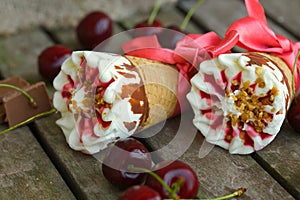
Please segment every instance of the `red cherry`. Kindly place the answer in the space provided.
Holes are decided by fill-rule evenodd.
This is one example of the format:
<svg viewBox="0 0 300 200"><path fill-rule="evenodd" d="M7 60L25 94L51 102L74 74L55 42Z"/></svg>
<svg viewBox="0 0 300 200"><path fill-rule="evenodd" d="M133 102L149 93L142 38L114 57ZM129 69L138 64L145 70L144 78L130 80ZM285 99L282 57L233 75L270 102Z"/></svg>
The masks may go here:
<svg viewBox="0 0 300 200"><path fill-rule="evenodd" d="M141 22L137 24L133 27L137 29L133 30L133 33L132 33L134 37L147 36L156 34L160 33L162 29L161 28L163 27L162 23L157 20L154 20L152 24L148 24L148 20L146 20ZM138 29L140 28L145 28L143 29Z"/></svg>
<svg viewBox="0 0 300 200"><path fill-rule="evenodd" d="M148 24L148 20L145 20L135 25L135 28L151 27L163 27L162 23L160 21L156 20L154 20L152 24Z"/></svg>
<svg viewBox="0 0 300 200"><path fill-rule="evenodd" d="M40 55L38 57L38 65L39 73L46 79L51 81L57 76L60 71L62 63L71 55L72 51L68 48L64 46L60 45L55 45L50 47L49 47L42 51Z"/></svg>
<svg viewBox="0 0 300 200"><path fill-rule="evenodd" d="M145 185L135 185L137 186L133 186L124 191L120 197L116 200L162 200L162 197L159 195L160 194L151 188Z"/></svg>
<svg viewBox="0 0 300 200"><path fill-rule="evenodd" d="M190 166L178 160L174 161L164 161L159 163L154 166L153 172L157 174L164 182L172 188L176 183L181 185L177 193L177 195L181 198L187 199L191 198L195 198L198 192L199 187L199 183L198 178L196 174ZM170 198L170 196L166 189L152 176L147 176L145 184L149 186L155 190L160 193L163 198Z"/></svg>
<svg viewBox="0 0 300 200"><path fill-rule="evenodd" d="M171 25L167 27L165 28L167 29L163 29L158 36L158 38L160 42L163 47L173 49L175 48L178 41L184 37L187 33L181 30L178 26L174 25Z"/></svg>
<svg viewBox="0 0 300 200"><path fill-rule="evenodd" d="M125 188L134 185L140 184L144 182L146 177L146 174L139 171L131 172L128 170L128 166L132 165L148 169L151 169L152 161L151 156L149 152L145 146L140 142L132 138L127 138L127 139L116 142L114 146L113 146L105 157L102 164L102 171L105 178L113 184L121 188Z"/></svg>
<svg viewBox="0 0 300 200"><path fill-rule="evenodd" d="M183 34L188 34L186 32L180 29L181 28L176 25L170 25L165 28L169 29L179 32Z"/></svg>
<svg viewBox="0 0 300 200"><path fill-rule="evenodd" d="M77 36L79 41L85 48L92 49L98 45L100 43L111 36L112 34L113 28L112 21L110 17L104 13L99 11L96 11L89 14L82 19L78 25L76 30Z"/></svg>
<svg viewBox="0 0 300 200"><path fill-rule="evenodd" d="M289 110L288 109L287 117L288 121L291 126L296 132L300 133L300 96L298 96L297 101L297 103L294 101L291 106Z"/></svg>

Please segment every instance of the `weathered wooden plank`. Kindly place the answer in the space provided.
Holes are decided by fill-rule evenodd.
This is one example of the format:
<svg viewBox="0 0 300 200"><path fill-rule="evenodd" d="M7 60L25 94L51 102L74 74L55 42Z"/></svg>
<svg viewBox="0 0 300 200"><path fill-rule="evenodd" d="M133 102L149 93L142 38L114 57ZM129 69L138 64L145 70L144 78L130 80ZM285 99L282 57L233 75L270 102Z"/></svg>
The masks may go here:
<svg viewBox="0 0 300 200"><path fill-rule="evenodd" d="M30 131L27 127L22 127L9 132L4 135L0 136L0 153L1 157L0 162L0 199L65 199L67 200L75 198L45 153ZM2 130L6 128L3 124L0 128Z"/></svg>
<svg viewBox="0 0 300 200"><path fill-rule="evenodd" d="M33 29L35 30L20 33L20 34L9 37L4 37L0 39L0 68L4 77L16 76L20 76L26 80L31 83L35 83L39 81L45 81L40 75L38 71L38 67L37 62L38 56L42 51L44 49L52 44L48 37L38 29ZM48 87L50 94L54 93L53 92L52 87ZM47 87L52 83L47 82Z"/></svg>
<svg viewBox="0 0 300 200"><path fill-rule="evenodd" d="M261 0L262 5L264 6L267 14L269 16L281 26L287 29L299 38L300 38L300 23L298 14L299 12L300 5L300 1L298 0L291 0L284 2L280 0Z"/></svg>
<svg viewBox="0 0 300 200"><path fill-rule="evenodd" d="M265 150L257 152L254 157L269 173L276 177L279 181L295 198L300 199L300 140L299 133L295 133L287 123L285 123L277 137L269 146L267 146Z"/></svg>
<svg viewBox="0 0 300 200"><path fill-rule="evenodd" d="M20 33L20 34L9 37L5 37L0 39L1 53L0 51L1 61L0 66L2 70L3 76L7 77L15 75L18 75L22 77L32 83L43 80L41 76L40 76L38 72L37 61L38 56L43 49L51 45L51 43L45 34L43 34L40 30L36 29L34 30Z"/></svg>
<svg viewBox="0 0 300 200"><path fill-rule="evenodd" d="M86 155L80 152L75 151L70 148L67 144L65 140L64 136L61 130L54 122L61 116L59 114L55 114L46 118L40 119L34 123L33 128L36 132L36 136L40 141L48 154L52 159L58 169L78 199L94 199L109 200L116 199L120 195L121 191L114 186L109 183L104 177L101 170L101 162L94 157L90 155Z"/></svg>
<svg viewBox="0 0 300 200"><path fill-rule="evenodd" d="M189 164L196 172L199 178L201 185L200 192L203 197L211 198L229 193L238 188L243 187L247 188L247 192L240 199L293 199L293 197L283 188L261 167L249 156L231 155L226 151L216 146L204 146L203 141L203 136L198 132L196 132L196 136L193 141L193 134L196 131L192 123L193 113L189 111L183 115L184 121L183 121L178 117L168 120L163 129L152 137L145 139L148 145L157 153L154 154L167 159L173 159L181 154L177 152L185 148L187 148L186 152L179 157L179 159ZM200 149L209 152L206 156L199 157ZM190 139L192 143L188 146ZM182 127L183 132L179 131ZM179 130L179 125L182 126Z"/></svg>
<svg viewBox="0 0 300 200"><path fill-rule="evenodd" d="M247 16L246 8L242 0L232 0L222 1L214 0L210 0L204 2L202 6L198 9L194 15L194 20L199 24L200 24L208 30L206 31L214 31L223 37L226 31L230 24L239 19L243 17ZM273 31L286 37L293 40L296 40L294 36L287 32L286 30L274 23L270 20L267 21L269 25ZM180 0L178 3L178 7L183 10L187 12L197 0ZM274 2L269 1L271 5ZM278 14L276 11L274 15ZM288 18L288 15L285 17Z"/></svg>
<svg viewBox="0 0 300 200"><path fill-rule="evenodd" d="M182 23L184 18L184 14L178 11L174 4L167 5L169 4L166 5L162 6L157 16L157 19L166 27L170 25L176 25L179 27L181 23ZM130 29L134 28L135 24L147 19L149 17L150 13L148 15L144 13L137 13L135 15L120 21L120 22L126 29ZM202 30L192 22L190 22L186 28L187 33L203 33L203 30Z"/></svg>
<svg viewBox="0 0 300 200"><path fill-rule="evenodd" d="M78 41L76 33L76 27L65 27L67 28L59 29L53 29L49 30L59 41L62 44L66 46L75 51L78 50L85 50ZM113 25L113 32L112 37L118 37L115 35L121 32L124 31L122 28L115 23Z"/></svg>

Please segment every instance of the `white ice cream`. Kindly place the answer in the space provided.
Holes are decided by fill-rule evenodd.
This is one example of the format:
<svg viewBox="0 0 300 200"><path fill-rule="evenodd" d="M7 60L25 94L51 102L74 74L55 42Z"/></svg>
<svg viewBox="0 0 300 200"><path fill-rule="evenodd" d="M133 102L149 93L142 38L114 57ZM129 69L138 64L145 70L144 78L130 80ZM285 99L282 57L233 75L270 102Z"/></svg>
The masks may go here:
<svg viewBox="0 0 300 200"><path fill-rule="evenodd" d="M128 70L127 66L131 65L130 61L122 56L114 54L86 51L76 51L63 64L60 72L53 82L56 91L54 95L53 103L56 109L61 112L61 118L56 122L62 129L67 141L71 148L82 151L89 154L95 153L105 148L111 143L131 135L135 132L140 122L141 114L135 114L132 110L132 106L130 103L130 96L122 97L122 90L123 86L133 84L139 84L141 81L137 72L133 70ZM126 125L131 124L130 129Z"/></svg>
<svg viewBox="0 0 300 200"><path fill-rule="evenodd" d="M282 124L284 120L289 102L289 92L281 71L272 61L266 58L254 57L253 54L231 53L233 54L223 54L214 59L201 63L199 71L191 80L192 88L187 97L194 111L195 115L193 122L194 124L206 138L208 142L218 145L229 150L230 153L237 154L247 154L262 149L272 141L280 130Z"/></svg>

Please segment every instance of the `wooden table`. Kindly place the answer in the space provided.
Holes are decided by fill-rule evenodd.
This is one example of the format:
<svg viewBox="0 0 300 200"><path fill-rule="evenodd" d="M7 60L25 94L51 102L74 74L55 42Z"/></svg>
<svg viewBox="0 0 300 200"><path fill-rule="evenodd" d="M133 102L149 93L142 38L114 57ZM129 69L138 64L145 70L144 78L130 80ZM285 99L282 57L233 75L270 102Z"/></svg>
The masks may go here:
<svg viewBox="0 0 300 200"><path fill-rule="evenodd" d="M107 182L101 172L101 163L94 157L71 150L66 143L61 130L54 122L61 116L58 113L38 120L23 127L14 130L0 137L0 199L94 199L109 200L116 199L122 191ZM211 198L229 193L242 186L249 190L239 199L300 199L300 135L294 132L285 122L281 131L273 142L263 150L246 156L231 155L226 151L216 146L203 158L199 158L199 150L204 141L201 134L197 133L188 149L179 159L189 164L195 169L201 183L200 193L204 197ZM37 57L43 49L55 43L61 43L75 50L81 48L76 39L75 27L66 27L62 29L49 30L42 27L22 32L17 35L0 38L0 68L4 77L19 75L33 83L42 79L37 73ZM234 21L246 15L246 10L242 0L208 0L199 8L188 26L187 31L191 33L203 33L212 30L223 36L227 27ZM300 23L299 16L300 0L260 0L265 8L269 24L275 31L295 41L299 41L300 35ZM163 6L157 18L167 25L181 23L185 14L195 1L191 0L184 0L175 5ZM146 145L154 150L163 146L174 137L181 117L172 119L168 120L162 130L154 136L143 140ZM122 21L115 22L114 27L115 33L132 28L135 23L146 18L147 13L140 13ZM190 121L187 125L186 132L194 131L191 120L193 115L190 111L181 116ZM49 92L53 94L53 87L48 83ZM7 129L7 125L1 125L0 130Z"/></svg>

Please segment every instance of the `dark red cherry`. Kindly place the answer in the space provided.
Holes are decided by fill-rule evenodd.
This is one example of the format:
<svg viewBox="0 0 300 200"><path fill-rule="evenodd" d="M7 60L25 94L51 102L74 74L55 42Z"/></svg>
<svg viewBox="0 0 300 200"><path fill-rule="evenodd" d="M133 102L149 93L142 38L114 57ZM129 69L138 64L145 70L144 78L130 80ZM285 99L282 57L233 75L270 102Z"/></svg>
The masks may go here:
<svg viewBox="0 0 300 200"><path fill-rule="evenodd" d="M287 115L287 119L292 128L297 132L300 133L300 95L299 97L298 95L296 103L295 101L294 101L291 106L289 110L288 111Z"/></svg>
<svg viewBox="0 0 300 200"><path fill-rule="evenodd" d="M170 25L165 28L169 29L179 32L183 34L188 34L186 32L180 29L181 28L176 25Z"/></svg>
<svg viewBox="0 0 300 200"><path fill-rule="evenodd" d="M117 200L162 200L162 198L159 193L154 190L151 188L145 185L135 185L125 190Z"/></svg>
<svg viewBox="0 0 300 200"><path fill-rule="evenodd" d="M133 37L147 36L157 34L160 32L161 32L163 26L162 23L157 20L154 20L152 24L148 24L148 20L145 20L135 25L135 30L133 30L132 35L133 33ZM144 29L139 29L142 28Z"/></svg>
<svg viewBox="0 0 300 200"><path fill-rule="evenodd" d="M135 171L133 172L128 170L128 166L131 165L148 169L151 169L152 163L151 155L147 149L142 143L135 139L131 138L126 138L128 139L121 140L115 143L115 145L113 146L105 157L102 164L102 171L105 178L113 184L121 188L125 188L134 185L140 184L144 182L146 177L146 174L139 171Z"/></svg>
<svg viewBox="0 0 300 200"><path fill-rule="evenodd" d="M99 11L95 11L85 16L80 22L77 27L76 31L79 42L83 45L83 47L88 49L92 49L98 45L100 43L111 36L112 34L113 28L112 21L110 17L104 13Z"/></svg>
<svg viewBox="0 0 300 200"><path fill-rule="evenodd" d="M177 42L183 38L187 33L181 30L178 26L174 25L169 25L171 26L166 27L166 29L164 29L159 33L158 38L162 46L166 48L174 49L176 46Z"/></svg>
<svg viewBox="0 0 300 200"><path fill-rule="evenodd" d="M62 45L56 45L49 47L42 51L40 55L38 57L38 69L41 76L50 81L51 81L57 76L60 71L62 63L71 55L72 51L68 48Z"/></svg>
<svg viewBox="0 0 300 200"><path fill-rule="evenodd" d="M135 28L151 27L163 27L162 23L160 21L156 20L154 20L152 24L148 24L148 20L143 20L145 21L140 22L135 25Z"/></svg>
<svg viewBox="0 0 300 200"><path fill-rule="evenodd" d="M178 191L177 190L177 194L180 198L187 199L191 199L196 197L198 192L199 187L199 183L198 178L196 174L190 166L178 160L174 161L164 161L156 164L152 171L157 174L164 182L172 188L176 184L181 185ZM149 186L155 190L160 193L163 198L170 198L169 194L165 188L153 177L148 175L145 184Z"/></svg>

